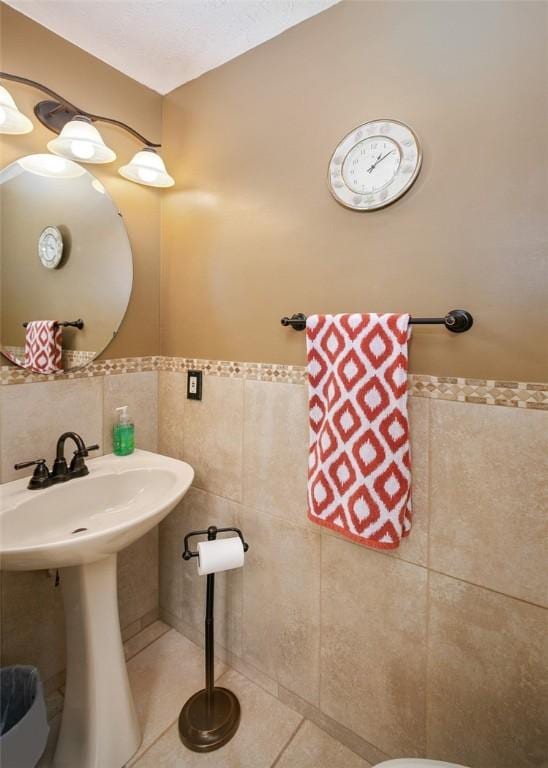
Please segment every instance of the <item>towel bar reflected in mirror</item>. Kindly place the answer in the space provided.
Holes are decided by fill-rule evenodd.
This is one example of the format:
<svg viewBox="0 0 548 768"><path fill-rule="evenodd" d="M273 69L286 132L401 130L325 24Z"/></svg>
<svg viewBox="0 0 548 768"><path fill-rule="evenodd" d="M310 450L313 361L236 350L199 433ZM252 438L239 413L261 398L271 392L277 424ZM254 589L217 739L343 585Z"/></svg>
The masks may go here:
<svg viewBox="0 0 548 768"><path fill-rule="evenodd" d="M80 330L82 330L84 326L84 321L80 318L74 321L68 321L56 322L55 325L57 327L74 327ZM29 323L25 321L22 325L26 328Z"/></svg>

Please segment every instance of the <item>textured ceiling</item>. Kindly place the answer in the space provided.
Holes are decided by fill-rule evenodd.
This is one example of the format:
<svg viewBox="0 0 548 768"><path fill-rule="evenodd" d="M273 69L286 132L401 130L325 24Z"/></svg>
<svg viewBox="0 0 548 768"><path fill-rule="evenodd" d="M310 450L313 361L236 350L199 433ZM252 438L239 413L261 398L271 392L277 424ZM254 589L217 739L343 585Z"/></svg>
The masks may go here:
<svg viewBox="0 0 548 768"><path fill-rule="evenodd" d="M138 81L163 94L277 35L288 28L335 4L337 0L6 0L8 4L54 32Z"/></svg>

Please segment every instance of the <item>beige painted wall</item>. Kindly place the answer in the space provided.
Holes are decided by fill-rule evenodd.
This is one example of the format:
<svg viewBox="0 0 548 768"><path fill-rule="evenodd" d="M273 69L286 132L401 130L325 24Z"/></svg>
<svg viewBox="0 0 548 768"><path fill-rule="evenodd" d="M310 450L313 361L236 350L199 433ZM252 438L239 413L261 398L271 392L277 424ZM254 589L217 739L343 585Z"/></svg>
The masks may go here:
<svg viewBox="0 0 548 768"><path fill-rule="evenodd" d="M164 140L168 164L179 185L163 199L162 349L164 354L252 361L304 363L304 335L279 327L280 316L294 312L409 311L416 315L443 314L451 308L468 308L476 318L473 332L458 337L440 328L415 328L411 359L412 371L433 374L535 381L548 379L547 251L548 201L546 172L548 153L547 3L496 3L344 2L166 96L164 103ZM407 121L418 133L424 149L424 166L415 187L397 204L372 214L348 211L334 202L325 185L326 166L334 146L353 126L382 115Z"/></svg>
<svg viewBox="0 0 548 768"><path fill-rule="evenodd" d="M1 38L0 61L2 70L40 81L89 111L114 117L130 124L153 141L160 141L162 126L162 97L10 8L2 3L0 7ZM132 295L126 316L116 338L102 356L110 358L157 354L159 350L159 276L160 254L160 192L124 180L117 173L118 167L124 163L141 147L130 135L113 126L101 125L100 129L105 141L117 151L118 160L106 166L86 166L105 186L124 217L134 256L134 278ZM21 136L3 136L0 148L0 162L3 166L24 155L44 151L47 143L54 135L35 120L32 110L35 103L42 98L40 92L11 82L8 87L21 111L33 118L34 132Z"/></svg>

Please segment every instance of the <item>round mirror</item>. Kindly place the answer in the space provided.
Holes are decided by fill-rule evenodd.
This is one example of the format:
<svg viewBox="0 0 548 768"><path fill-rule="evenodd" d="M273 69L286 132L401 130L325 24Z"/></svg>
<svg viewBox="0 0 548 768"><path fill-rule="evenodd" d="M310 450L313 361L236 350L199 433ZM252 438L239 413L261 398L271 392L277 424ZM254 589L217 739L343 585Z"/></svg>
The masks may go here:
<svg viewBox="0 0 548 768"><path fill-rule="evenodd" d="M57 346L61 335L63 370L69 370L91 362L109 344L122 322L130 298L133 270L130 244L121 215L100 181L76 163L47 153L23 157L0 171L1 290L0 323L0 347L6 358L29 368L29 349L25 350L28 322L50 321L55 324Z"/></svg>

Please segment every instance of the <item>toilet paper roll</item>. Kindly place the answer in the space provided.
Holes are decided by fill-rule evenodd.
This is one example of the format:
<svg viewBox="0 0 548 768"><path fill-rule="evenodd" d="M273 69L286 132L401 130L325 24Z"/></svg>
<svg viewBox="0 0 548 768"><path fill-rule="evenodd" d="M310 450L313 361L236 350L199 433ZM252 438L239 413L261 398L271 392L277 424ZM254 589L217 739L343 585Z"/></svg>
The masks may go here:
<svg viewBox="0 0 548 768"><path fill-rule="evenodd" d="M242 540L237 536L228 538L206 541L201 541L197 543L198 557L198 571L199 575L204 575L221 572L227 570L242 567L244 563L244 552Z"/></svg>

